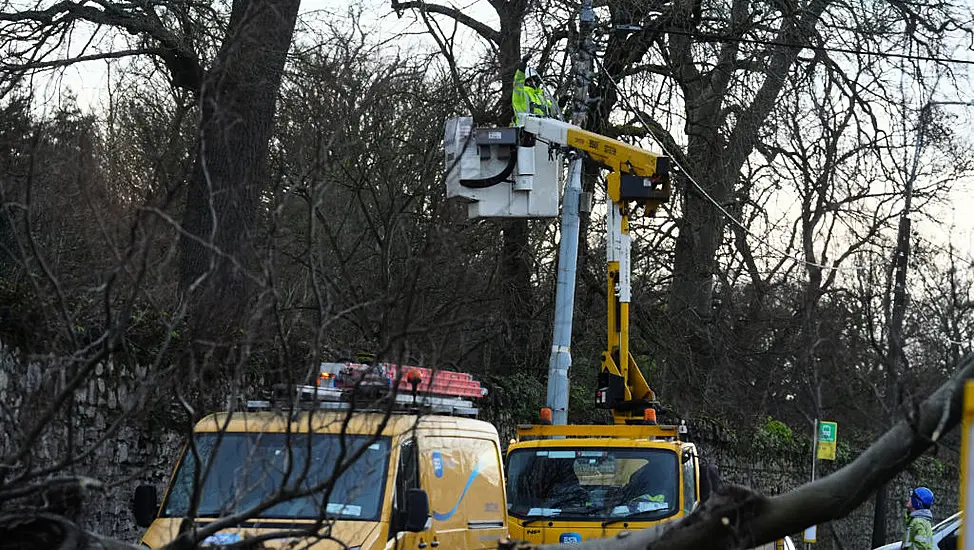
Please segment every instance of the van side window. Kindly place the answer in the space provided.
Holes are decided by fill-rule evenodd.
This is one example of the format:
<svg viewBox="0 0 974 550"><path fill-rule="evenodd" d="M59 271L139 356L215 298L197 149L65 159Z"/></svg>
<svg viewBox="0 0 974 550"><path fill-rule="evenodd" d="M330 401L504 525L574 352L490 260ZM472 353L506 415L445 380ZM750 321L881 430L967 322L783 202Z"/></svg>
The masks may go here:
<svg viewBox="0 0 974 550"><path fill-rule="evenodd" d="M683 464L683 512L687 515L691 513L696 502L696 467L697 459L694 453L690 460L686 460Z"/></svg>
<svg viewBox="0 0 974 550"><path fill-rule="evenodd" d="M395 504L393 512L393 530L391 530L390 535L402 530L403 513L406 508L406 499L407 489L420 488L418 460L418 450L415 440L406 440L400 445L399 464L396 478L395 495Z"/></svg>

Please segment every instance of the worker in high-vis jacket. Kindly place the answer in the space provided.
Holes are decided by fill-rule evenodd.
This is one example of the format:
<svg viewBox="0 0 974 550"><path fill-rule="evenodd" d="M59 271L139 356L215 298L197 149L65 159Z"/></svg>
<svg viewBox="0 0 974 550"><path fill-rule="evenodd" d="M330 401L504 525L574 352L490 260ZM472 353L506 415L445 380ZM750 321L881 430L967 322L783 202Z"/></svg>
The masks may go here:
<svg viewBox="0 0 974 550"><path fill-rule="evenodd" d="M526 113L547 117L561 118L557 107L546 94L541 76L535 68L527 65L529 56L525 55L522 59L515 73L512 94L512 102L514 113L514 125L519 126L523 125L522 115Z"/></svg>
<svg viewBox="0 0 974 550"><path fill-rule="evenodd" d="M906 528L901 548L911 550L933 550L932 522L933 518L931 508L935 499L932 491L925 487L919 487L912 490L907 508Z"/></svg>

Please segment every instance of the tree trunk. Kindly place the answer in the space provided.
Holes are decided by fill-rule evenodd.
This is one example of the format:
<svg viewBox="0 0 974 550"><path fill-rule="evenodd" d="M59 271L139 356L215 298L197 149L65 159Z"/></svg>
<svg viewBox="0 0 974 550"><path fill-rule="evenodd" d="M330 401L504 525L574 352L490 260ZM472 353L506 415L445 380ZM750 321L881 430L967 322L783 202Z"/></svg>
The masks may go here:
<svg viewBox="0 0 974 550"><path fill-rule="evenodd" d="M531 316L533 295L530 282L531 274L530 251L528 241L528 221L523 219L503 220L502 272L503 276L502 285L506 328L504 342L503 363L508 372L529 372L543 377L546 367L542 362L534 364L531 346L533 342Z"/></svg>
<svg viewBox="0 0 974 550"><path fill-rule="evenodd" d="M502 236L501 266L502 304L506 329L500 352L502 366L499 374L527 372L543 376L548 366L542 362L531 365L532 349L531 323L533 295L530 281L532 271L528 221L524 219L501 220ZM502 84L502 97L500 115L500 124L509 124L513 119L514 114L511 100L514 72L520 60L520 48L521 24L526 7L523 2L510 2L505 10L499 10L501 38L498 44L498 59Z"/></svg>
<svg viewBox="0 0 974 550"><path fill-rule="evenodd" d="M668 318L675 333L684 342L665 367L664 380L686 380L681 384L671 384L669 397L685 403L693 403L698 397L693 394L701 388L692 381L702 379L700 369L712 369L716 361L721 359L721 334L714 329L712 302L717 252L721 244L726 220L724 215L713 203L723 204L727 201L737 177L737 167L729 167L725 150L726 143L713 129L712 121L717 119L720 106L712 101L704 102L688 102L686 131L688 136L687 157L690 161L691 174L678 174L676 184L682 192L682 215L677 222L679 230L675 245L673 273L668 306ZM701 91L691 92L690 97L700 97ZM709 390L704 386L703 395Z"/></svg>
<svg viewBox="0 0 974 550"><path fill-rule="evenodd" d="M888 507L888 486L885 482L877 490L874 501L875 502L873 522L872 542L871 544L874 549L887 544L886 522Z"/></svg>
<svg viewBox="0 0 974 550"><path fill-rule="evenodd" d="M771 112L797 57L798 49L780 47L770 56L764 80L748 106L735 116L734 128L725 133L721 129L727 119L721 104L727 94L734 68L732 60L737 57L736 44L727 45L720 55L721 63L703 76L698 72L687 37L671 37L671 52L676 60L674 69L686 101L688 147L687 154L690 166L686 167L703 191L687 180L683 216L679 223L679 234L676 244L673 278L669 307L671 318L691 323L689 336L706 346L709 335L701 323L709 321L717 250L721 243L725 217L718 207L730 199L738 179L740 170L757 143L760 130ZM806 8L783 21L777 35L782 44L804 43L813 35L819 18L831 0L813 0Z"/></svg>
<svg viewBox="0 0 974 550"><path fill-rule="evenodd" d="M681 335L685 344L667 367L666 378L673 380L694 380L699 366L710 368L720 347L717 334L712 329L712 300L717 250L721 244L725 222L724 214L715 207L711 199L720 204L726 202L737 175L736 169L727 167L723 140L713 132L711 121L715 119L719 110L718 105L711 102L687 108L691 116L686 125L688 137L687 156L691 163L692 175L679 175L676 183L682 191L682 217L677 221L679 230L675 245L673 274L668 307L668 315L676 334ZM690 180L690 176L702 187L703 192ZM672 396L692 399L690 394ZM689 392L692 385L683 389Z"/></svg>
<svg viewBox="0 0 974 550"><path fill-rule="evenodd" d="M693 164L690 168L694 182L687 176L681 176L683 204L675 250L673 278L669 309L674 318L691 318L696 323L708 320L710 316L717 250L721 243L725 219L710 199L719 203L725 202L732 186L725 181L729 171L736 179L736 171L720 169L725 161L724 145L712 126L720 107L712 102L687 108L689 116L686 126L688 138L687 156ZM697 189L694 181L704 190Z"/></svg>
<svg viewBox="0 0 974 550"><path fill-rule="evenodd" d="M684 193L683 208L683 215L678 222L679 232L676 242L674 261L673 281L671 289L670 313L678 318L685 318L689 312L696 323L709 320L712 299L714 276L716 265L716 252L720 244L723 226L721 216L712 204L699 193L694 190L688 190Z"/></svg>
<svg viewBox="0 0 974 550"><path fill-rule="evenodd" d="M211 340L238 332L246 326L245 314L252 306L256 285L247 272L253 273L260 241L260 195L266 184L268 144L273 132L275 109L287 54L293 36L300 0L234 0L226 37L212 67L205 76L200 94L200 122L194 170L189 185L183 223L184 233L181 245L181 287L190 303L194 338Z"/></svg>

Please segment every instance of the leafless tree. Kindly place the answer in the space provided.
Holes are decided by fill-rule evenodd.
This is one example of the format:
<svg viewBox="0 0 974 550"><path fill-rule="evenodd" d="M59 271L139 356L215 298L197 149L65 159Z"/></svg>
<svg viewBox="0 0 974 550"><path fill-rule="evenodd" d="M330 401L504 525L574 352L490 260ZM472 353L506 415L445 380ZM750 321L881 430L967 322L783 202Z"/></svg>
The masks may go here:
<svg viewBox="0 0 974 550"><path fill-rule="evenodd" d="M51 2L24 9L7 2L0 13L3 47L8 54L1 68L11 79L43 70L96 59L148 56L164 67L174 88L192 95L199 111L193 152L195 166L186 179L185 207L181 225L181 287L192 307L192 327L199 337L201 352L207 352L205 342L240 333L248 311L255 304L259 275L257 259L263 235L260 225L259 198L268 181L267 149L274 127L274 113L286 56L292 39L300 1L268 2L260 0L239 0L227 6L205 2L149 4ZM76 35L92 37L80 46L71 40ZM126 46L118 49L112 45L125 42Z"/></svg>

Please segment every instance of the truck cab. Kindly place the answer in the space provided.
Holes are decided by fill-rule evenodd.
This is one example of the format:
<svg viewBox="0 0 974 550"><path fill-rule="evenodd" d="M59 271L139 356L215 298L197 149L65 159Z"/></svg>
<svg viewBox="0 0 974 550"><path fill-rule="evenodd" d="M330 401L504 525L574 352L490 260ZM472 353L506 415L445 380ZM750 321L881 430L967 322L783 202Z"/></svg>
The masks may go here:
<svg viewBox="0 0 974 550"><path fill-rule="evenodd" d="M240 523L199 538L202 545L224 545L252 537L268 538L266 547L396 549L457 548L494 548L507 533L501 450L496 429L491 424L457 414L419 414L415 405L394 412L343 407L339 392L325 392L339 401L313 399L315 406L297 411L255 406L253 401L246 411L216 413L199 420L177 463L160 502L151 486L138 487L133 507L139 525L147 528L139 543L148 548L159 548L177 538L182 524L198 531L223 518L249 510L253 512ZM472 409L468 400L455 407L449 398L426 395L427 402L469 413ZM281 499L281 488L291 493ZM396 398L408 402L408 394ZM308 387L318 395L320 388Z"/></svg>
<svg viewBox="0 0 974 550"><path fill-rule="evenodd" d="M700 466L695 445L679 440L677 427L625 425L591 426L534 425L518 427L518 440L509 446L507 458L507 491L508 513L512 538L538 543L563 543L610 537L620 532L641 529L688 515L700 499Z"/></svg>

